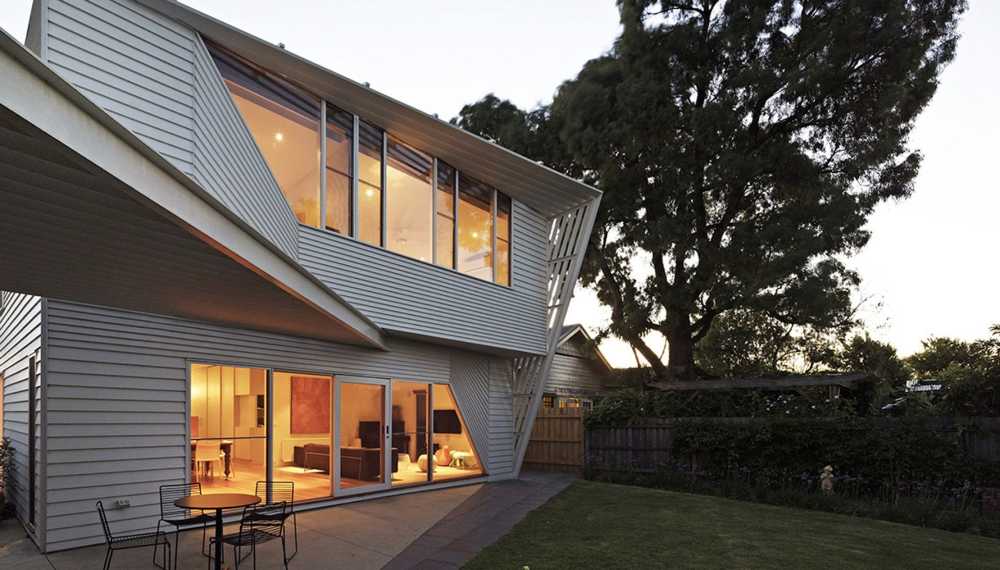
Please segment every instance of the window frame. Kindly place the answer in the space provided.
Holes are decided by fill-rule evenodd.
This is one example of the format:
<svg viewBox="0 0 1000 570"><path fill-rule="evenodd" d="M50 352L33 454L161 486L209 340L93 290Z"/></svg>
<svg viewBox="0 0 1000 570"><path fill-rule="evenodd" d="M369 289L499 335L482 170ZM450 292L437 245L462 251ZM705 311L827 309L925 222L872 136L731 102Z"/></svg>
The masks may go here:
<svg viewBox="0 0 1000 570"><path fill-rule="evenodd" d="M319 168L318 201L319 219L316 227L296 219L297 224L347 238L416 261L509 289L514 286L513 269L514 199L468 172L447 163L453 171L453 189L451 267L440 265L436 242L438 219L438 167L442 159L392 134L395 140L432 157L432 214L431 218L432 256L428 262L387 248L388 233L387 180L389 131L375 123L363 120L358 114L345 110L327 98L282 77L221 46L210 44L209 48L217 67L220 60L248 68L280 88L289 90L292 95L314 98L318 103ZM490 222L490 279L459 270L459 213L461 197L460 181L463 175L492 191ZM337 232L327 226L329 199L327 124L331 107L352 116L353 122L351 138L349 197L348 213L350 217L347 233ZM360 174L360 132L362 123L379 130L381 134L379 201L379 239L377 244L360 239ZM497 251L498 233L498 206L501 194L510 202L507 239L507 283L498 282L499 257ZM233 102L234 109L245 124L246 120ZM291 204L282 189L282 196L291 209ZM220 68L219 73L225 85L225 79ZM224 85L231 98L233 92ZM264 82L264 89L273 88ZM250 134L256 143L255 136L251 130Z"/></svg>

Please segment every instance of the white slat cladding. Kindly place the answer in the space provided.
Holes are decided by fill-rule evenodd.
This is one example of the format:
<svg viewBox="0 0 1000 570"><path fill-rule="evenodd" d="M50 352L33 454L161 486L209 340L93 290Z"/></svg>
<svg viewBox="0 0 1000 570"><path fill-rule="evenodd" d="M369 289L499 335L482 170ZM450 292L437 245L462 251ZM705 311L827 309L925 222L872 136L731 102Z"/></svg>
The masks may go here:
<svg viewBox="0 0 1000 570"><path fill-rule="evenodd" d="M511 384L512 374L511 360L495 358L490 361L489 378L489 456L487 465L490 475L493 479L511 477L514 467L513 397Z"/></svg>
<svg viewBox="0 0 1000 570"><path fill-rule="evenodd" d="M333 233L301 226L300 262L339 295L386 330L420 336L538 354L545 351L546 251L548 224L538 213L515 201L512 216L512 286L505 287L428 264Z"/></svg>
<svg viewBox="0 0 1000 570"><path fill-rule="evenodd" d="M550 391L577 392L596 392L604 388L607 375L601 364L589 358L556 353L553 358L546 387Z"/></svg>
<svg viewBox="0 0 1000 570"><path fill-rule="evenodd" d="M455 397L462 412L462 416L471 434L482 464L488 465L489 449L489 405L490 359L472 354L456 354L451 360L451 384Z"/></svg>
<svg viewBox="0 0 1000 570"><path fill-rule="evenodd" d="M512 385L513 410L514 472L518 473L520 469L551 366L557 348L568 306L571 301L592 228L597 215L600 202L599 198L588 204L572 210L553 220L549 234L547 263L548 271L547 312L547 351L545 355L515 359Z"/></svg>
<svg viewBox="0 0 1000 570"><path fill-rule="evenodd" d="M92 509L95 499L129 498L133 507L116 513L116 527L124 531L155 528L159 485L184 479L186 371L187 361L223 362L246 366L264 366L290 370L331 372L335 374L450 382L455 349L390 338L388 352L221 326L177 318L53 300L47 300L48 432L48 550L58 550L102 542L103 538ZM476 412L465 411L465 401L482 399L480 395L463 395L459 404L468 422ZM462 351L462 359L492 359Z"/></svg>
<svg viewBox="0 0 1000 570"><path fill-rule="evenodd" d="M288 255L295 258L298 239L297 221L241 118L199 36L195 32L132 0L47 0L44 21L46 62L89 98L200 185L207 192Z"/></svg>
<svg viewBox="0 0 1000 570"><path fill-rule="evenodd" d="M3 436L10 438L14 453L13 488L9 491L18 515L23 521L28 519L28 450L29 387L30 359L42 346L42 300L38 297L4 291L0 291L0 375L3 379ZM38 428L41 418L35 423Z"/></svg>
<svg viewBox="0 0 1000 570"><path fill-rule="evenodd" d="M193 174L193 32L136 3L113 0L49 0L47 4L46 49L47 63L77 88L185 173Z"/></svg>
<svg viewBox="0 0 1000 570"><path fill-rule="evenodd" d="M286 253L295 257L298 249L298 222L245 124L200 36L196 36L194 46L194 178L224 204L275 243Z"/></svg>

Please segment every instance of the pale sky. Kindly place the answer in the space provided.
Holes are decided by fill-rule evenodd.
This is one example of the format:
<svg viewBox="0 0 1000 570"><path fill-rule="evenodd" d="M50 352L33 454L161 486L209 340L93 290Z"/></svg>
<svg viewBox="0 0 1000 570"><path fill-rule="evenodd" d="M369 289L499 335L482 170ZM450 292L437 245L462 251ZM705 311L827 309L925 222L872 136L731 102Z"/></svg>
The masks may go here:
<svg viewBox="0 0 1000 570"><path fill-rule="evenodd" d="M193 7L269 41L285 43L287 49L422 110L446 119L455 116L461 107L492 91L524 108L550 101L558 84L576 75L583 63L609 49L619 29L614 0L507 0L447 0L314 1L188 0ZM936 96L919 120L910 143L925 155L914 195L904 202L884 204L869 222L873 237L867 248L850 262L864 278L860 296L868 299L863 316L876 337L894 343L903 355L919 349L921 340L932 335L971 339L986 336L990 324L1000 322L1000 187L993 167L1000 149L1000 75L995 56L1000 53L1000 1L972 0L960 28L962 34L956 59L944 73ZM608 321L609 313L590 291L578 290L566 323L579 322L592 330ZM23 41L31 4L30 0L1 0L0 27ZM608 341L601 348L616 367L635 364L630 350L622 342Z"/></svg>

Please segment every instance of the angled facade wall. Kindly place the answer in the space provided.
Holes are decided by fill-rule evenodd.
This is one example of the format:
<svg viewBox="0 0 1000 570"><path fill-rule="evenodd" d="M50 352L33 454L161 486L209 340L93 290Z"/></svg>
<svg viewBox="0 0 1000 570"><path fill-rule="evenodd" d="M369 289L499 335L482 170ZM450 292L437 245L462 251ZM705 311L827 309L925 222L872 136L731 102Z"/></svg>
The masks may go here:
<svg viewBox="0 0 1000 570"><path fill-rule="evenodd" d="M545 304L547 222L531 209L515 201L513 210L512 287L506 287L408 258L398 254L329 232L301 226L300 263L352 305L385 329L421 337L444 339L458 343L476 344L512 351L540 353L546 349Z"/></svg>
<svg viewBox="0 0 1000 570"><path fill-rule="evenodd" d="M482 372L496 366L495 357L408 341L393 341L388 352L232 328L176 318L52 300L47 300L47 385L48 473L46 498L48 551L102 542L103 537L92 508L98 498L129 497L132 506L118 517L116 527L123 531L154 529L159 514L158 487L163 484L183 482L186 474L187 370L190 362L210 362L337 374L450 383L477 449L483 457L490 478L511 477L509 455L509 442L493 431L494 419L479 417L485 397ZM504 400L494 401L492 387L489 392L491 410L503 410Z"/></svg>
<svg viewBox="0 0 1000 570"><path fill-rule="evenodd" d="M29 442L29 381L31 374L32 357L36 357L36 373L42 369L38 356L42 347L43 300L38 297L4 291L0 291L0 380L2 380L3 436L9 438L14 451L12 489L8 489L8 500L12 499L18 518L28 523L29 515L29 485L35 485L38 491L39 477L33 482L29 480L29 445L36 445L36 454L41 452L36 442ZM40 414L34 429L40 429ZM36 522L38 509L36 500ZM40 533L35 532L36 539Z"/></svg>
<svg viewBox="0 0 1000 570"><path fill-rule="evenodd" d="M226 91L197 33L135 2L116 0L41 0L38 44L44 61L89 98L200 185L204 190L289 256L296 257L298 224Z"/></svg>

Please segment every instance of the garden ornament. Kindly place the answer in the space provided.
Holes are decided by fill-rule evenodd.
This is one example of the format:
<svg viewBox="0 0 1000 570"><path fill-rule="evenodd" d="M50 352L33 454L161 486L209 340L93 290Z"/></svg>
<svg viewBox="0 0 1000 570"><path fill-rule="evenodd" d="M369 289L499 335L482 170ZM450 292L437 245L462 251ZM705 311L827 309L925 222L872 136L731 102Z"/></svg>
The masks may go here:
<svg viewBox="0 0 1000 570"><path fill-rule="evenodd" d="M833 467L830 465L826 465L822 470L820 475L821 489L824 495L833 495L833 478L834 480Z"/></svg>

